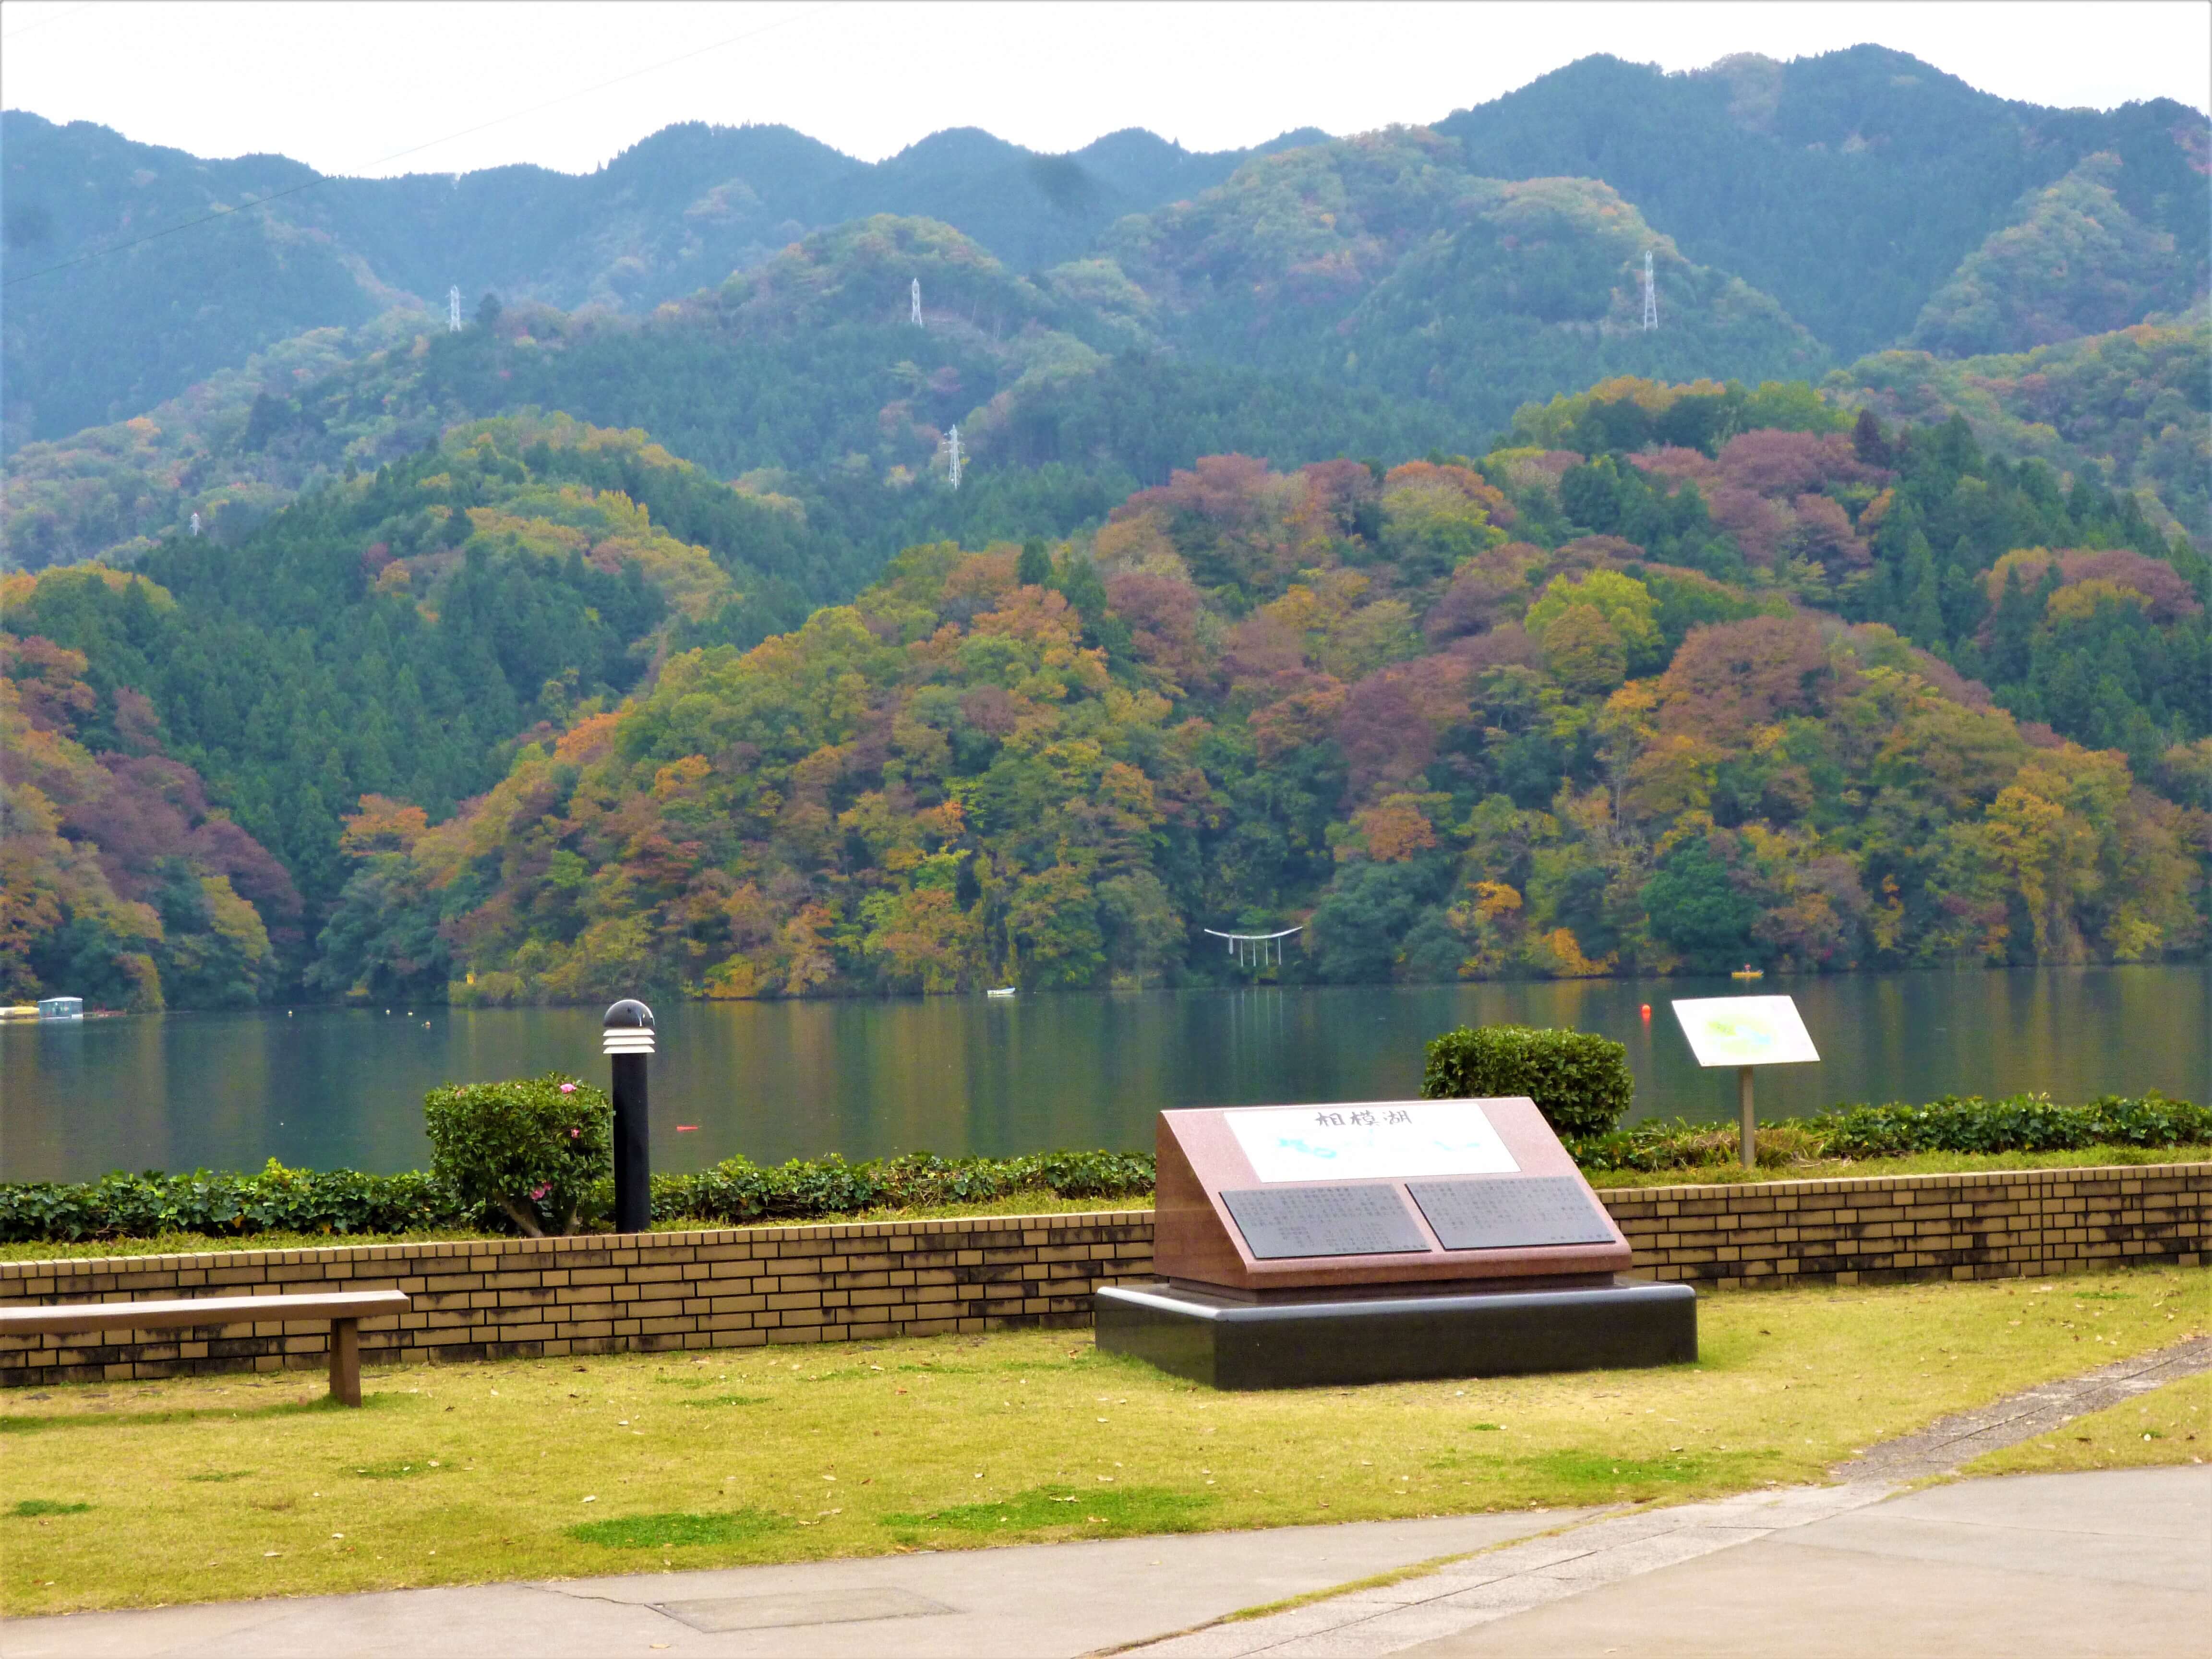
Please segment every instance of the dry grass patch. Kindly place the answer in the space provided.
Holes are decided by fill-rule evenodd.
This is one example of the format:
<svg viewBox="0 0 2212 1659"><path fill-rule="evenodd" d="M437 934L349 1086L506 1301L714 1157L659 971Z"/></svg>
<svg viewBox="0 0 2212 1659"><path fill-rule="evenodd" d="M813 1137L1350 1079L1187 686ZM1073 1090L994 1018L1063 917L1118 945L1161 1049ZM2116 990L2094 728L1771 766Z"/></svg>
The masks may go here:
<svg viewBox="0 0 2212 1659"><path fill-rule="evenodd" d="M2180 1380L2099 1413L2077 1418L2048 1434L1982 1456L1959 1471L1962 1476L2005 1475L2202 1463L2212 1457L2212 1373Z"/></svg>
<svg viewBox="0 0 2212 1659"><path fill-rule="evenodd" d="M2143 1270L2087 1279L1708 1294L1701 1304L1703 1361L1692 1367L1236 1395L1210 1392L1095 1349L1088 1333L1012 1332L979 1337L397 1368L368 1372L362 1411L328 1407L312 1372L60 1387L0 1395L0 1610L12 1616L87 1607L787 1560L1018 1541L1714 1496L1762 1484L1814 1480L1854 1449L2020 1389L2179 1340L2203 1328L2212 1276L2203 1270Z"/></svg>

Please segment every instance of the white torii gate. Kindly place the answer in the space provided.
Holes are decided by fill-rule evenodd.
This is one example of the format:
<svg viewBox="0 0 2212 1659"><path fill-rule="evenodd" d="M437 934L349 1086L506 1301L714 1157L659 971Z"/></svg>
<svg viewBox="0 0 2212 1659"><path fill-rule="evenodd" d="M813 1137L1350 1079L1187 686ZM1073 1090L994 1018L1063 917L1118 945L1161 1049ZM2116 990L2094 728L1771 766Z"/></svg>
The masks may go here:
<svg viewBox="0 0 2212 1659"><path fill-rule="evenodd" d="M1242 967L1266 965L1271 961L1279 966L1283 961L1281 941L1303 931L1302 925L1272 933L1253 934L1225 933L1208 928L1200 930L1205 933L1228 940L1228 951Z"/></svg>

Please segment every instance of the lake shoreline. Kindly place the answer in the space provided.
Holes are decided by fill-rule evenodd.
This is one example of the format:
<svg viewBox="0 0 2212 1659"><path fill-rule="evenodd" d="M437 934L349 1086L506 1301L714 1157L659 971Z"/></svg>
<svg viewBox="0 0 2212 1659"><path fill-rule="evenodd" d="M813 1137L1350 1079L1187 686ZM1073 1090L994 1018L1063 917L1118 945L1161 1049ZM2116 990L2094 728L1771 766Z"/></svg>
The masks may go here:
<svg viewBox="0 0 2212 1659"><path fill-rule="evenodd" d="M1511 1024L1589 1030L1624 1043L1638 1090L1627 1123L1680 1116L1720 1125L1735 1118L1734 1077L1697 1068L1668 1005L1672 999L1742 993L1745 987L1718 978L1462 983L1458 986L1116 992L989 1000L979 997L679 1003L659 1009L659 1048L651 1065L653 1167L695 1172L739 1154L760 1164L836 1152L854 1161L927 1147L950 1156L1016 1154L1042 1145L1149 1151L1158 1110L1196 1106L1380 1101L1416 1097L1426 1042L1455 1026ZM400 1008L391 1013L337 1007L133 1016L105 1021L11 1023L0 1031L0 1179L79 1180L112 1169L257 1168L271 1156L289 1167L398 1171L427 1164L422 1100L435 1086L554 1072L605 1079L598 1008L472 1010ZM2062 1101L2150 1091L2199 1100L2212 1093L2212 966L1862 973L1753 982L1756 994L1791 994L1820 1050L1820 1065L1765 1069L1757 1085L1761 1121L1820 1113L1837 1103L2040 1090Z"/></svg>

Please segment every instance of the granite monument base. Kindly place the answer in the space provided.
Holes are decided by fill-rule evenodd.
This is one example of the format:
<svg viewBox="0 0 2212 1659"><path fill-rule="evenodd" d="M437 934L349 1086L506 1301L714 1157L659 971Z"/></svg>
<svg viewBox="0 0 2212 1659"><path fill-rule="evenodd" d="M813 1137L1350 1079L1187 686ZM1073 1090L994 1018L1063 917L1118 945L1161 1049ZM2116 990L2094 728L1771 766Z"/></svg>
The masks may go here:
<svg viewBox="0 0 2212 1659"><path fill-rule="evenodd" d="M1107 1287L1095 1292L1096 1341L1100 1351L1132 1354L1168 1372L1222 1389L1249 1389L1601 1369L1640 1368L1697 1359L1696 1296L1688 1285L1613 1279L1568 1286L1413 1291L1369 1285L1353 1294L1286 1291L1259 1299L1182 1285Z"/></svg>

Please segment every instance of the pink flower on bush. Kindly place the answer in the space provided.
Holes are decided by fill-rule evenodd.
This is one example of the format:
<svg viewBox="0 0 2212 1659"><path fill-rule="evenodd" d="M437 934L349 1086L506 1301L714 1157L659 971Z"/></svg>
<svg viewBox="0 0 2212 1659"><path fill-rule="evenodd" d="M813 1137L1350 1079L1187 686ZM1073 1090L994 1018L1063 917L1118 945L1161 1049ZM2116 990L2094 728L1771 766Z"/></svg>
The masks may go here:
<svg viewBox="0 0 2212 1659"><path fill-rule="evenodd" d="M530 1196L533 1201L542 1200L550 1190L550 1184L542 1184L531 1192Z"/></svg>
<svg viewBox="0 0 2212 1659"><path fill-rule="evenodd" d="M572 1127L569 1132L572 1138L580 1138L580 1127Z"/></svg>
<svg viewBox="0 0 2212 1659"><path fill-rule="evenodd" d="M574 1092L577 1085L572 1083L564 1083L559 1086L559 1091L564 1095Z"/></svg>

